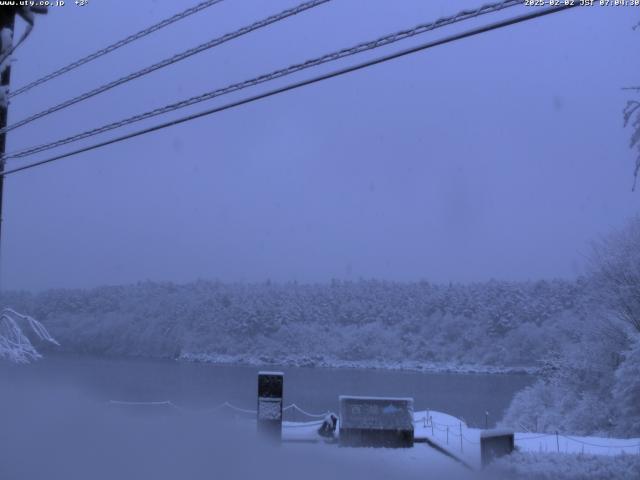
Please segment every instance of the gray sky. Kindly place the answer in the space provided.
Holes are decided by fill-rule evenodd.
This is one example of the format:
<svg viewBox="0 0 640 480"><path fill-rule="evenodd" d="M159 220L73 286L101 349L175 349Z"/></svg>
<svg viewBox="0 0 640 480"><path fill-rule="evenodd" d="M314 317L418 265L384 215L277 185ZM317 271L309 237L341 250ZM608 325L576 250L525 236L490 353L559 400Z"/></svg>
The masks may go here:
<svg viewBox="0 0 640 480"><path fill-rule="evenodd" d="M325 281L331 278L429 279L436 282L571 277L580 273L589 240L622 223L639 208L640 195L630 193L633 153L627 148L629 132L622 129L621 111L630 94L619 89L640 80L634 54L640 38L631 28L640 18L640 10L628 6L573 10L451 44L133 140L9 177L6 181L2 263L2 288L84 287L149 280L188 281L199 277L227 281ZM241 38L10 133L8 151L54 139L297 62L472 6L484 1L438 1L337 0ZM10 109L11 122L177 52L298 3L294 1L227 1L13 100ZM14 88L178 11L193 2L91 0L81 9L71 3L37 19L36 29L17 53L11 79ZM387 48L386 53L466 28L455 25ZM266 85L179 112L175 117L274 87ZM299 79L336 68L336 63L295 77ZM529 10L520 7L491 17L497 19ZM343 66L372 55L339 63Z"/></svg>

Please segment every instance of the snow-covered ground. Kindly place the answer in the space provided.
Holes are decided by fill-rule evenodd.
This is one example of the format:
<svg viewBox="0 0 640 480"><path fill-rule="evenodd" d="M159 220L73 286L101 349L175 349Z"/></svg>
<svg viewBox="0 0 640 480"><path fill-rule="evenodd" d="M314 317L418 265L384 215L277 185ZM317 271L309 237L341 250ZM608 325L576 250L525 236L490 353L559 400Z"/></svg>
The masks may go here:
<svg viewBox="0 0 640 480"><path fill-rule="evenodd" d="M625 454L640 456L640 438L621 439L615 438L591 437L583 437L572 435L536 433L530 432L515 432L515 444L518 451L525 453L553 453L603 455L612 456ZM420 438L427 438L462 460L472 466L479 467L480 463L480 439L481 429L470 428L461 420L449 415L432 411L420 411L414 413L415 425L415 437Z"/></svg>
<svg viewBox="0 0 640 480"><path fill-rule="evenodd" d="M640 469L640 439L622 439L553 435L524 432L515 434L517 452L492 464L490 468L482 470L480 459L480 430L468 427L463 421L453 416L438 411L415 411L414 419L416 443L413 449L335 449L338 454L350 458L360 458L376 471L379 467L393 465L401 472L422 473L429 478L437 478L428 474L447 467L447 474L457 472L462 478L505 479L515 479L519 478L556 480L561 479L631 479ZM316 433L320 421L312 421L307 423L283 422L283 438L288 449L291 442L314 441L325 449L330 447ZM434 444L451 454L450 458L429 444ZM430 443L421 443L427 438Z"/></svg>
<svg viewBox="0 0 640 480"><path fill-rule="evenodd" d="M380 466L395 465L398 471L416 473L423 472L426 478L438 478L432 474L440 468L447 468L447 476L457 472L461 478L506 479L529 479L562 480L595 479L601 480L618 479L635 479L640 471L640 439L623 439L553 435L524 432L514 434L518 452L497 461L487 469L482 470L480 459L480 429L468 428L463 421L453 416L438 411L415 411L414 419L416 443L414 449L335 449L338 453L350 458L359 458L376 469ZM307 423L283 422L283 437L287 442L314 441L326 448L322 439L315 433L320 423L312 421ZM448 457L426 443L420 443L425 439L450 453Z"/></svg>
<svg viewBox="0 0 640 480"><path fill-rule="evenodd" d="M529 452L527 453L517 453L497 460L485 470L490 479L510 480L514 479L521 480L637 480L640 476L640 455L628 455L608 456L581 454L535 453Z"/></svg>

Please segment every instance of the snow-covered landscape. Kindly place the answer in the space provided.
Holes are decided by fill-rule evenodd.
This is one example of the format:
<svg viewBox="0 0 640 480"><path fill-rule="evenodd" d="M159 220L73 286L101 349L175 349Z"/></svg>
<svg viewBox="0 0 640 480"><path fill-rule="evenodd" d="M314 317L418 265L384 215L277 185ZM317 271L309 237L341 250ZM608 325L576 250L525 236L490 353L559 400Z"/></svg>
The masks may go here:
<svg viewBox="0 0 640 480"><path fill-rule="evenodd" d="M6 296L23 311L43 319L43 323L10 309L3 310L2 353L5 360L24 363L42 358L28 338L32 336L43 351L170 358L179 362L212 362L218 364L277 365L400 370L504 374L516 370L537 380L516 395L500 424L514 430L517 453L513 460L502 460L488 472L500 468L513 472L528 468L535 458L553 468L553 456L579 455L595 477L627 467L633 472L640 460L640 375L640 346L634 313L640 281L640 216L594 245L590 275L575 282L542 282L514 284L492 282L467 286L435 286L427 283L403 284L375 281L321 285L228 285L203 281L188 285L148 284L81 291L57 290L37 294L13 293ZM480 429L468 426L462 419L433 410L415 412L415 437L429 439L468 467L479 470ZM284 423L298 437L316 432L318 421L303 425ZM522 350L524 337L539 348ZM518 367L508 352L518 350ZM150 402L153 407L176 404L169 402ZM472 369L464 362L477 361ZM449 358L449 364L433 360ZM270 357L267 352L281 352Z"/></svg>
<svg viewBox="0 0 640 480"><path fill-rule="evenodd" d="M640 346L634 313L640 280L640 216L594 246L591 275L574 283L557 281L514 284L492 282L467 286L435 286L427 283L403 284L376 281L322 285L228 285L204 281L186 285L151 284L80 291L57 290L38 294L12 293L4 296L23 311L43 319L43 323L7 307L1 314L0 354L6 362L27 363L43 358L29 338L44 351L173 358L180 362L212 362L217 364L284 365L349 368L364 367L391 370L511 373L515 370L538 379L516 395L500 424L515 430L516 456L499 462L484 473L523 472L533 477L556 474L558 457L580 456L584 479L637 471L640 464L640 375ZM416 440L424 437L452 456L438 464L449 465L451 457L466 468L480 471L480 429L469 427L464 420L432 409L414 412ZM419 472L441 455L420 445L421 454L391 455L389 462L399 462ZM307 425L288 422L282 427L291 440L314 437L319 421ZM146 407L176 407L174 402L147 402ZM576 468L561 468L563 478L572 478ZM522 349L525 338L539 349ZM112 404L146 406L135 401ZM518 350L518 363L508 352ZM252 412L226 403L241 413ZM475 368L462 363L475 360ZM267 352L281 352L269 358Z"/></svg>
<svg viewBox="0 0 640 480"><path fill-rule="evenodd" d="M640 87L632 53L640 30L639 1L391 1L286 0L236 2L228 0L108 2L55 0L44 2L0 2L0 480L354 479L551 480L640 480L640 217L637 198L640 169Z"/></svg>

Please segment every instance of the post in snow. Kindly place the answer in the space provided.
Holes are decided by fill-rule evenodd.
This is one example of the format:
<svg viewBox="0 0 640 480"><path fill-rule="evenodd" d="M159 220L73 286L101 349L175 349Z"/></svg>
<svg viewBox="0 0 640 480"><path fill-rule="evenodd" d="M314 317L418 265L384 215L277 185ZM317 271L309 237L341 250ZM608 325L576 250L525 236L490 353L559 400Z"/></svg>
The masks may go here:
<svg viewBox="0 0 640 480"><path fill-rule="evenodd" d="M262 371L258 373L257 426L258 434L277 441L281 441L282 435L283 397L283 388L284 374L281 372L272 372Z"/></svg>

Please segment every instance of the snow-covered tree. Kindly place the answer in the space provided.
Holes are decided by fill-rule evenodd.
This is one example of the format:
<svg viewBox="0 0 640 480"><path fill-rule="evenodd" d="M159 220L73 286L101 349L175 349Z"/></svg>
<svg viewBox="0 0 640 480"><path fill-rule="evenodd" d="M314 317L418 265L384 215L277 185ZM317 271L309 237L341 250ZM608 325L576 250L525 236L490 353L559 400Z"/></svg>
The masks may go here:
<svg viewBox="0 0 640 480"><path fill-rule="evenodd" d="M625 128L627 127L631 127L632 131L630 139L630 148L637 150L637 154L635 162L634 174L634 178L632 190L636 189L638 175L640 172L640 101L637 99L633 99L628 101L623 111L624 123ZM626 87L625 90L635 91L636 93L640 92L640 87ZM634 31L640 29L640 22L633 27Z"/></svg>
<svg viewBox="0 0 640 480"><path fill-rule="evenodd" d="M30 316L22 315L11 309L5 308L0 314L0 359L5 359L17 363L28 363L42 357L36 349L28 337L23 331L26 330L33 334L37 339L57 345L59 345L57 341L53 338L42 324Z"/></svg>
<svg viewBox="0 0 640 480"><path fill-rule="evenodd" d="M516 395L505 415L504 424L516 428L522 424L529 429L548 432L559 431L577 434L604 434L612 429L610 418L617 417L617 409L611 393L614 384L617 361L611 353L618 353L622 348L617 338L603 335L598 317L587 320L582 326L578 321L572 322L573 329L579 332L579 337L575 341L565 342L558 353L548 360L548 364L541 377L530 387Z"/></svg>
<svg viewBox="0 0 640 480"><path fill-rule="evenodd" d="M624 127L632 127L632 133L630 139L630 148L637 150L637 155L635 160L634 179L632 189L635 191L637 183L637 178L640 171L640 101L636 100L629 100L623 111L624 119Z"/></svg>
<svg viewBox="0 0 640 480"><path fill-rule="evenodd" d="M592 274L596 289L603 303L620 319L634 330L640 333L640 216L636 215L630 219L624 227L611 233L594 244L590 261Z"/></svg>
<svg viewBox="0 0 640 480"><path fill-rule="evenodd" d="M613 390L613 397L619 413L616 425L618 432L623 435L636 435L640 434L640 334L634 342L631 349L625 353L623 361L617 370L615 376L615 384Z"/></svg>
<svg viewBox="0 0 640 480"><path fill-rule="evenodd" d="M562 430L574 433L590 434L609 432L632 436L640 435L640 348L637 340L640 335L640 216L635 216L622 228L611 233L595 243L590 260L589 294L591 298L589 312L583 320L571 326L578 337L564 336L565 344L545 362L544 376L532 386L515 397L505 416L505 423L514 426L522 422L546 431Z"/></svg>

